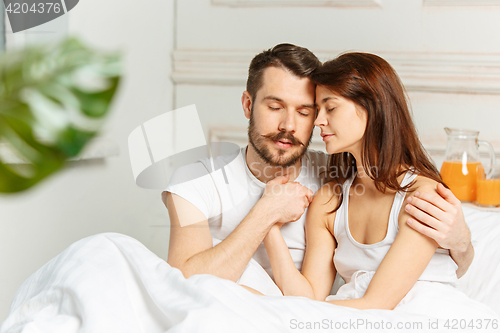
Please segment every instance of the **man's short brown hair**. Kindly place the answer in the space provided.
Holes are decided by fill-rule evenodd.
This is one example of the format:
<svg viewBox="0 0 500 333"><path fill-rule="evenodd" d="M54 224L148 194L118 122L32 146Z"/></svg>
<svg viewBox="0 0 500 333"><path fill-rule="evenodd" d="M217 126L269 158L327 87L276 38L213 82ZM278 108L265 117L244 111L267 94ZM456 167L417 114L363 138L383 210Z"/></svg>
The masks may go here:
<svg viewBox="0 0 500 333"><path fill-rule="evenodd" d="M263 86L263 73L266 68L271 67L281 68L290 72L300 78L309 77L315 69L317 69L321 64L317 57L310 51L308 49L291 44L279 44L271 49L264 51L253 58L250 64L246 88L252 97L252 102L254 102L257 91Z"/></svg>

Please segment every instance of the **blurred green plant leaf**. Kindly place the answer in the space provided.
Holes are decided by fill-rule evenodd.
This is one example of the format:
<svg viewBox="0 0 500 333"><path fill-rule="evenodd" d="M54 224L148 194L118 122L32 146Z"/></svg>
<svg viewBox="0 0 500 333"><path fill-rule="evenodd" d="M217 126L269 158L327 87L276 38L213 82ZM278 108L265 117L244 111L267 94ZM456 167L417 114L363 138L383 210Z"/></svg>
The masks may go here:
<svg viewBox="0 0 500 333"><path fill-rule="evenodd" d="M0 158L0 193L11 193L26 190L63 167L67 159L77 156L88 142L97 134L102 125L118 86L121 72L119 55L102 53L88 48L75 38L69 38L57 44L32 47L5 53L0 56L0 143L6 143L26 164L21 166L6 163Z"/></svg>

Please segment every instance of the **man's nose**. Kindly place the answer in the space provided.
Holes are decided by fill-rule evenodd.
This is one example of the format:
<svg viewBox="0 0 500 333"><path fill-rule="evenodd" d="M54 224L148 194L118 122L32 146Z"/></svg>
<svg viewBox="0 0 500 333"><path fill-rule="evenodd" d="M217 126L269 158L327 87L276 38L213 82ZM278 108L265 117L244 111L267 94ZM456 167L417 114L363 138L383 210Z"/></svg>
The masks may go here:
<svg viewBox="0 0 500 333"><path fill-rule="evenodd" d="M287 111L283 113L283 117L280 123L279 130L293 133L296 131L296 127L295 112L287 110Z"/></svg>

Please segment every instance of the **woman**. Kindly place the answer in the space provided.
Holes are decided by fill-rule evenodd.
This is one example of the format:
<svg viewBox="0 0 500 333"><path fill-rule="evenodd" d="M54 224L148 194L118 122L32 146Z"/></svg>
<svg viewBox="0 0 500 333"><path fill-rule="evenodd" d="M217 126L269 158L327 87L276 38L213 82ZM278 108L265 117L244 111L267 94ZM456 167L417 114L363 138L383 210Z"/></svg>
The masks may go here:
<svg viewBox="0 0 500 333"><path fill-rule="evenodd" d="M406 223L409 217L403 202L424 193L435 193L436 185L443 182L419 140L412 120L403 86L393 68L383 59L375 55L362 53L347 53L325 63L312 77L317 86L316 95L318 113L315 125L319 127L328 153L332 154L330 162L330 173L332 180L319 190L308 209L306 227L306 252L301 274L294 266L278 225L273 227L264 241L271 263L275 281L285 295L303 296L339 305L361 309L394 309L418 281L431 281L447 292L459 292L453 287L457 281L455 272L457 267L447 251L440 249L435 241L411 229ZM347 283L334 297L329 296L337 270Z"/></svg>

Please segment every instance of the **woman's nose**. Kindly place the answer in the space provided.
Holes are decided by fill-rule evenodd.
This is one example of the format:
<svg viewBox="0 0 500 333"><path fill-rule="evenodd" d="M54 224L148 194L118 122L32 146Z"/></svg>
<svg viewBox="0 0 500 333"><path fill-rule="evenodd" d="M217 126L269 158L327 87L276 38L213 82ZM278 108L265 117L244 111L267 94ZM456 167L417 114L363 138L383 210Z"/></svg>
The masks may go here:
<svg viewBox="0 0 500 333"><path fill-rule="evenodd" d="M318 113L316 118L314 122L314 125L319 127L322 126L326 125L326 118L323 111L322 113L321 109Z"/></svg>

